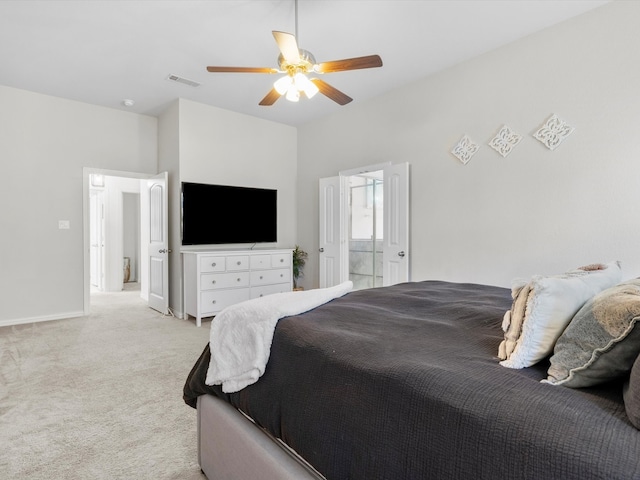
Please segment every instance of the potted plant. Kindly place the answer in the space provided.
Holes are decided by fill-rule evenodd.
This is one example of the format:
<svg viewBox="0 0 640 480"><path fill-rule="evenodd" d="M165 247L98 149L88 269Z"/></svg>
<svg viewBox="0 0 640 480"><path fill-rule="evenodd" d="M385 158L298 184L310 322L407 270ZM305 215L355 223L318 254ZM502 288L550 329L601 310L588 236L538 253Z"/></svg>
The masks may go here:
<svg viewBox="0 0 640 480"><path fill-rule="evenodd" d="M298 287L297 282L298 278L303 276L303 268L306 262L308 254L297 245L293 251L292 269L293 271L293 282L294 290L302 290L302 287Z"/></svg>

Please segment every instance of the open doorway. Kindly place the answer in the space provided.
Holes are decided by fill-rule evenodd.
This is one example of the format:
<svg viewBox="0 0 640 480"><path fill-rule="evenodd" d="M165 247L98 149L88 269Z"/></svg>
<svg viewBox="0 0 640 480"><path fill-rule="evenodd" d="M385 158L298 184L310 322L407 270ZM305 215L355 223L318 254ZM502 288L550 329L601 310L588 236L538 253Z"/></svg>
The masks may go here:
<svg viewBox="0 0 640 480"><path fill-rule="evenodd" d="M145 231L143 223L145 204L144 194L146 181L151 175L85 168L83 177L85 210L84 217L85 272L84 291L84 312L87 316L90 311L91 297L95 294L128 291L138 291L142 301L146 301L145 294L145 256L148 243L148 231L145 238Z"/></svg>
<svg viewBox="0 0 640 480"><path fill-rule="evenodd" d="M139 290L141 245L140 202L140 180L134 178L96 174L90 174L89 179L89 190L90 204L89 213L90 235L90 292L115 292Z"/></svg>
<svg viewBox="0 0 640 480"><path fill-rule="evenodd" d="M321 288L333 286L347 280L353 281L355 288L369 288L390 285L410 280L409 262L409 163L393 164L387 163L342 172L336 177L320 178L319 185L319 283Z"/></svg>
<svg viewBox="0 0 640 480"><path fill-rule="evenodd" d="M349 278L353 283L355 290L360 289L378 287L383 285L383 204L384 200L383 177L383 170L361 173L347 177L349 198L348 258Z"/></svg>

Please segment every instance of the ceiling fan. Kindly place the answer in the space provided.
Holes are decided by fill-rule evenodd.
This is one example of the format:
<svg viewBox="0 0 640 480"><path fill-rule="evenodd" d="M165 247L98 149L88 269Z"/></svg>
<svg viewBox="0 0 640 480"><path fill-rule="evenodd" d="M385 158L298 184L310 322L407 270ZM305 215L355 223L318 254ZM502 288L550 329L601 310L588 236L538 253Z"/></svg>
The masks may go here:
<svg viewBox="0 0 640 480"><path fill-rule="evenodd" d="M351 70L381 67L382 61L379 55L374 55L317 63L313 55L308 51L299 48L297 42L297 0L295 0L296 35L279 31L272 32L280 52L278 59L279 69L272 68L234 67L208 66L207 71L214 73L260 73L275 74L282 73L287 74L280 78L274 83L273 87L258 104L262 106L272 106L283 94L288 101L297 102L302 94L309 99L319 92L342 106L354 100L320 78L310 78L306 75L331 73Z"/></svg>

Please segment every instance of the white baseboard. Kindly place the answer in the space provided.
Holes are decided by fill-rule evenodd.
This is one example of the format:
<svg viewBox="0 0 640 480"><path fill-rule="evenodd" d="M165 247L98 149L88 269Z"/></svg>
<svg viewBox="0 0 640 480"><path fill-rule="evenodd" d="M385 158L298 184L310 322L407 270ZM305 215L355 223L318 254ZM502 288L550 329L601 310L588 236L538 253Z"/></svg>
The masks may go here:
<svg viewBox="0 0 640 480"><path fill-rule="evenodd" d="M14 319L0 320L0 327L7 326L41 322L46 321L57 320L80 317L85 315L83 311L79 311L75 312L71 312L59 314L43 316Z"/></svg>

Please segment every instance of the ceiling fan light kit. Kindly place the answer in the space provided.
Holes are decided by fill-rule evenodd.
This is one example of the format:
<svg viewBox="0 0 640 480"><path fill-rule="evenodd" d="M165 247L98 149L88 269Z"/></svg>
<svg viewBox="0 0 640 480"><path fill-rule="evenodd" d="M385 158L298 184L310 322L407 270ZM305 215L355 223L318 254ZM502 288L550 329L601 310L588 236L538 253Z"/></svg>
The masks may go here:
<svg viewBox="0 0 640 480"><path fill-rule="evenodd" d="M290 87L287 91L286 94L285 98L289 101L294 102L298 102L300 97L300 95L299 91L295 88Z"/></svg>
<svg viewBox="0 0 640 480"><path fill-rule="evenodd" d="M282 77L274 82L273 86L276 91L281 95L286 94L293 84L293 80L292 77L287 75Z"/></svg>
<svg viewBox="0 0 640 480"><path fill-rule="evenodd" d="M294 77L294 83L296 88L300 91L304 92L307 98L312 98L315 94L319 92L319 88L312 82L302 73L297 73Z"/></svg>
<svg viewBox="0 0 640 480"><path fill-rule="evenodd" d="M317 64L313 55L309 52L298 47L296 36L289 33L278 31L272 32L280 52L278 59L279 70L271 68L235 67L208 66L206 70L212 73L282 73L287 74L274 82L273 87L258 104L262 106L272 106L283 94L288 101L298 102L302 93L308 98L312 98L319 92L340 105L344 105L352 101L352 98L318 78L308 78L308 74L324 74L351 70L381 67L382 61L379 55L372 55L333 61ZM297 33L297 0L296 1L296 35Z"/></svg>

